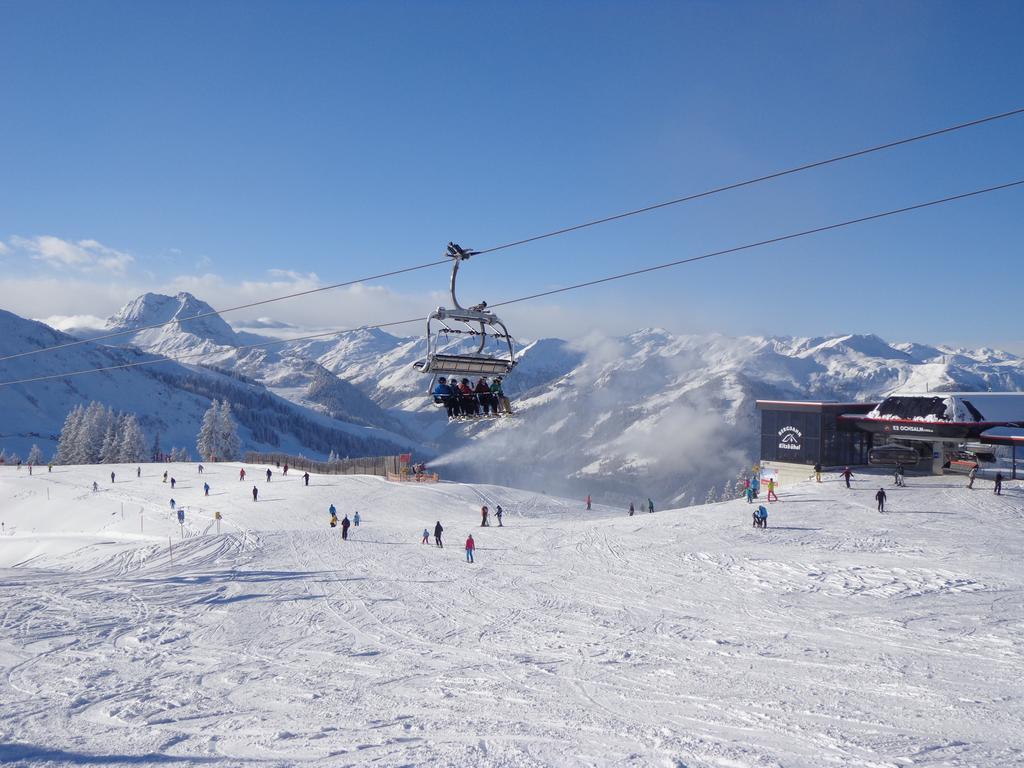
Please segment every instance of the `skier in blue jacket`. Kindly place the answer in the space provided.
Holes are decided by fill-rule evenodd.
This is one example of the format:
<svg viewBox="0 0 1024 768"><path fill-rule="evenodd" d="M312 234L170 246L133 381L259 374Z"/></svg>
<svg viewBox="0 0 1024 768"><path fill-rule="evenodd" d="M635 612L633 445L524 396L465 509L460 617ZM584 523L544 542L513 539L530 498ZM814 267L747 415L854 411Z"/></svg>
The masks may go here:
<svg viewBox="0 0 1024 768"><path fill-rule="evenodd" d="M447 414L450 419L458 415L457 399L454 395L453 389L447 382L446 377L440 377L432 393L436 403L443 404L447 410Z"/></svg>

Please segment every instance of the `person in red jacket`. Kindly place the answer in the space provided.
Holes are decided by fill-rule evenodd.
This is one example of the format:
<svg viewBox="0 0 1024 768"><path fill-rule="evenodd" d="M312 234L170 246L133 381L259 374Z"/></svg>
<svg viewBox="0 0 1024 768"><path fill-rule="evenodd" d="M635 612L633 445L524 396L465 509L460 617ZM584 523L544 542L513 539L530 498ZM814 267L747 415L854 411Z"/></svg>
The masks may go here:
<svg viewBox="0 0 1024 768"><path fill-rule="evenodd" d="M463 415L478 415L479 411L479 405L474 391L471 386L468 378L463 378L458 387Z"/></svg>
<svg viewBox="0 0 1024 768"><path fill-rule="evenodd" d="M484 415L490 415L493 403L493 398L491 394L490 387L485 377L481 377L478 381L475 388L475 392L479 405L482 410ZM498 409L494 408L495 416Z"/></svg>
<svg viewBox="0 0 1024 768"><path fill-rule="evenodd" d="M471 534L467 538L465 546L467 562L472 563L474 562L474 557L475 543L473 538Z"/></svg>
<svg viewBox="0 0 1024 768"><path fill-rule="evenodd" d="M588 494L586 498L586 509L587 511L591 511L592 503L591 496Z"/></svg>

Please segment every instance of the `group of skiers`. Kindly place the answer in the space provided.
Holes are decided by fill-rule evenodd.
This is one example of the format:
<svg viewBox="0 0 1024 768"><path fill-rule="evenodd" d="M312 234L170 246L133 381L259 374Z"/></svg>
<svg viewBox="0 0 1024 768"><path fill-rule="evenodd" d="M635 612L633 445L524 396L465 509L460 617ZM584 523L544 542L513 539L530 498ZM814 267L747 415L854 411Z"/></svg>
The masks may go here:
<svg viewBox="0 0 1024 768"><path fill-rule="evenodd" d="M343 540L347 540L350 527L354 526L359 528L361 521L361 517L359 512L355 510L352 520L350 521L347 513L340 522L341 531ZM335 505L332 503L329 508L330 519L329 524L331 528L338 527L339 522Z"/></svg>
<svg viewBox="0 0 1024 768"><path fill-rule="evenodd" d="M759 498L759 494L761 483L759 474L755 473L751 478L745 480L744 487L744 495L748 503L752 503L754 499ZM778 497L776 491L777 484L774 478L769 478L767 484L767 502L778 501Z"/></svg>
<svg viewBox="0 0 1024 768"><path fill-rule="evenodd" d="M648 513L653 514L654 512L654 505L652 500L648 497L647 502ZM628 516L633 516L635 513L635 507L633 502L631 501L628 508ZM590 498L588 495L587 500L587 509L590 510Z"/></svg>
<svg viewBox="0 0 1024 768"><path fill-rule="evenodd" d="M465 543L466 561L474 564L475 542L473 536L469 534ZM433 535L436 548L443 548L443 535L444 529L439 519L434 526ZM489 519L490 511L488 506L484 505L481 509L481 527L490 527ZM500 505L496 505L494 515L498 521L498 526L503 528L503 511ZM429 528L423 528L421 544L429 544L431 535Z"/></svg>
<svg viewBox="0 0 1024 768"><path fill-rule="evenodd" d="M439 377L438 382L433 391L434 402L445 406L449 419L464 417L504 413L510 415L512 411L510 402L503 392L501 376L495 377L489 384L487 377L481 376L474 387L468 378L464 378L458 383L454 377L449 381L446 377Z"/></svg>

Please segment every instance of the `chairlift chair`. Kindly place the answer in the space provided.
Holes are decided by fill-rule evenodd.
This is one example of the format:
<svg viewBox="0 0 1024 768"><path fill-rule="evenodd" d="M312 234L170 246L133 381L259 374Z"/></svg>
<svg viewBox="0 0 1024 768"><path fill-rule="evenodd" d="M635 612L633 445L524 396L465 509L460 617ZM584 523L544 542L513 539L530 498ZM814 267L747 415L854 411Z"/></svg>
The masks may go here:
<svg viewBox="0 0 1024 768"><path fill-rule="evenodd" d="M516 364L514 342L505 325L494 313L488 310L486 302L467 308L460 304L456 295L456 282L460 264L476 253L450 242L446 254L453 262L450 284L450 292L453 308L440 307L428 317L426 334L427 352L425 359L417 361L413 364L421 373L432 375L428 393L432 393L437 380L441 376L450 377L507 376ZM466 335L478 339L477 350L467 353L451 353L442 351L455 336Z"/></svg>

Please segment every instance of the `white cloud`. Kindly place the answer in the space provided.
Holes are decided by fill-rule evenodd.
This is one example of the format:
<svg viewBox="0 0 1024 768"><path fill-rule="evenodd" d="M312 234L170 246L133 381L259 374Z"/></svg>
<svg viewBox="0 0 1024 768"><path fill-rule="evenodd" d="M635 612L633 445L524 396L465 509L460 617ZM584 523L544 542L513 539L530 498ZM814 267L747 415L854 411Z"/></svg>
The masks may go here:
<svg viewBox="0 0 1024 768"><path fill-rule="evenodd" d="M2 241L0 241L0 255L4 255L10 253L11 251L10 247Z"/></svg>
<svg viewBox="0 0 1024 768"><path fill-rule="evenodd" d="M94 271L103 270L122 274L126 267L134 261L134 257L129 254L107 246L93 239L85 239L72 242L49 234L30 237L13 236L9 241L9 248L27 254L31 259L45 263L53 267L73 268L82 271Z"/></svg>
<svg viewBox="0 0 1024 768"><path fill-rule="evenodd" d="M86 314L81 314L77 315L53 315L43 318L35 318L53 328L62 331L87 330L85 329L98 330L103 328L105 324L105 319L94 315Z"/></svg>

